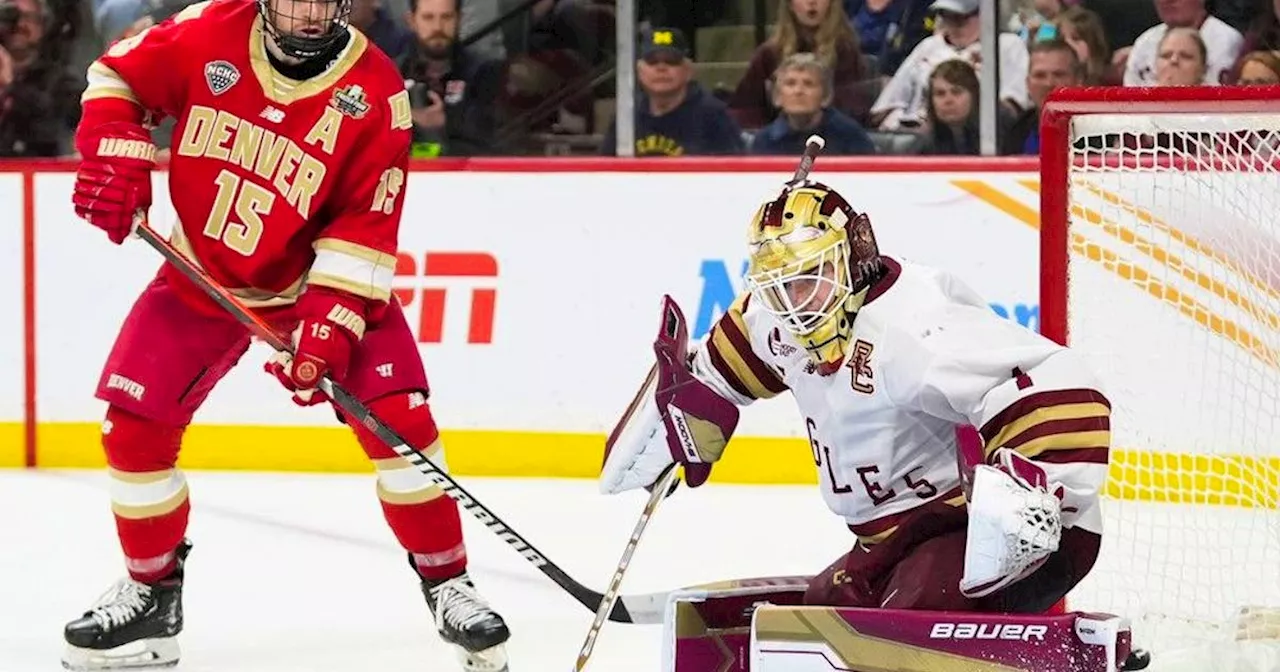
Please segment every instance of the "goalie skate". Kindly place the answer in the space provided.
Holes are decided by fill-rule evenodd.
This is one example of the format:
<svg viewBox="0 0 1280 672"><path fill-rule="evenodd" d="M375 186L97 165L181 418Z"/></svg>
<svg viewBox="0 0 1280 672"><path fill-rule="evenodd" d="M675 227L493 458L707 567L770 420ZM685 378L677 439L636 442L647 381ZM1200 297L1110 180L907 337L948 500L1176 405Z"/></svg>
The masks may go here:
<svg viewBox="0 0 1280 672"><path fill-rule="evenodd" d="M507 672L508 668L504 644L511 635L504 621L480 596L469 576L465 573L443 581L423 581L422 589L442 639L453 645L465 672Z"/></svg>
<svg viewBox="0 0 1280 672"><path fill-rule="evenodd" d="M184 541L177 550L178 566L172 574L155 584L144 584L127 577L120 579L84 614L66 625L63 635L68 645L62 661L64 668L81 672L123 669L153 669L171 667L179 663L180 651L176 638L183 628L182 596L183 564L191 546Z"/></svg>

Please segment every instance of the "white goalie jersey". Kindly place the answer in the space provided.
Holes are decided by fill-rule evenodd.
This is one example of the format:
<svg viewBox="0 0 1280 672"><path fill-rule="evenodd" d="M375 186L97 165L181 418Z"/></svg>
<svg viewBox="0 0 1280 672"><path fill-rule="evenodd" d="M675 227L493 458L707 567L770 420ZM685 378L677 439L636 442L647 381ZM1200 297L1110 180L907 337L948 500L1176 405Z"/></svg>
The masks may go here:
<svg viewBox="0 0 1280 672"><path fill-rule="evenodd" d="M696 377L739 406L790 391L804 418L825 501L867 545L887 538L907 512L938 499L963 507L955 432L957 424L979 428L987 456L1000 447L1010 448L1040 463L1050 480L1065 486L1061 524L1101 534L1101 516L1097 498L1107 472L1110 408L1097 380L1077 354L1017 324L996 315L978 294L950 273L883 257L888 273L872 287L855 320L844 366L834 375L821 376L805 352L768 311L754 308L745 293L718 321L698 349L691 366Z"/></svg>

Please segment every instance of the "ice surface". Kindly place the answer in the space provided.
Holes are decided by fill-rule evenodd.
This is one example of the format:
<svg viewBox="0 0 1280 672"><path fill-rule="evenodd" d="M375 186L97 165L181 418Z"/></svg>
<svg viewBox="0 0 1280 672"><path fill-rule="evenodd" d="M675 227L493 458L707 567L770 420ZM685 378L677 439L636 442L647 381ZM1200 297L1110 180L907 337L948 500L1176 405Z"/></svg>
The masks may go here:
<svg viewBox="0 0 1280 672"><path fill-rule="evenodd" d="M181 671L298 672L417 671L447 672L458 667L432 630L429 615L404 555L382 519L371 476L188 472L193 510L189 534L195 546L188 564ZM63 624L89 606L123 571L103 473L93 471L0 471L0 671L31 672L60 669ZM818 572L848 548L850 533L824 508L814 487L706 485L694 491L683 488L665 503L651 523L624 583L624 593L659 591L725 578ZM461 479L464 486L574 577L598 591L604 589L640 511L646 493L600 496L590 480ZM509 650L513 672L570 670L593 615L465 513L472 577L513 629ZM589 670L656 672L660 658L661 627L609 623L601 634Z"/></svg>

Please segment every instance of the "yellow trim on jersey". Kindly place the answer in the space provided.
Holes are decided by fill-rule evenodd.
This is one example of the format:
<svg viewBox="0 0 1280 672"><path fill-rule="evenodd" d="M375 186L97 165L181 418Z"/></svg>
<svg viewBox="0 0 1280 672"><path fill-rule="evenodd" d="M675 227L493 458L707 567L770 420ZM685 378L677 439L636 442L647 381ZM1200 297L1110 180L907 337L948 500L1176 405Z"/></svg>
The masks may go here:
<svg viewBox="0 0 1280 672"><path fill-rule="evenodd" d="M87 85L81 97L81 103L94 99L109 98L116 98L126 100L135 104L140 104L127 82L113 69L99 61L94 61L87 70Z"/></svg>
<svg viewBox="0 0 1280 672"><path fill-rule="evenodd" d="M362 245L334 238L320 238L312 245L317 254L307 278L308 284L330 287L363 297L381 301L389 300L396 260L394 256Z"/></svg>
<svg viewBox="0 0 1280 672"><path fill-rule="evenodd" d="M308 97L323 93L349 72L368 47L368 41L360 31L350 31L350 41L330 66L319 76L300 82L284 77L273 68L268 60L266 42L269 38L265 31L262 16L255 17L249 38L249 51L251 67L266 97L273 102L286 105Z"/></svg>
<svg viewBox="0 0 1280 672"><path fill-rule="evenodd" d="M749 295L744 293L731 305L713 327L709 343L714 355L718 356L730 370L728 372L720 371L721 375L732 374L736 380L728 381L731 385L736 381L753 399L769 399L781 393L770 388L769 382L773 382L777 387L785 389L786 385L760 357L752 350L750 341L751 335L743 313ZM735 329L743 342L737 345L727 330L731 328ZM761 370L762 375L772 375L773 379L768 381L757 375L756 368ZM757 367L752 367L752 359L756 362ZM727 319L731 326L724 325ZM714 366L715 360L713 356L712 361Z"/></svg>
<svg viewBox="0 0 1280 672"><path fill-rule="evenodd" d="M1048 422L1067 420L1086 420L1092 418L1106 418L1111 414L1106 405L1098 402L1087 402L1043 406L1034 409L1003 426L985 446L985 454L988 458L996 449L1006 446L1011 440L1036 427ZM1033 457L1046 450L1110 446L1110 431L1091 429L1087 431L1056 432L1023 443L1015 447L1016 451L1028 457Z"/></svg>
<svg viewBox="0 0 1280 672"><path fill-rule="evenodd" d="M254 287L225 287L229 293L240 299L245 306L251 308L263 308L283 306L295 303L302 292L306 276L304 273L290 283L285 289L278 292ZM201 263L186 236L180 221L175 221L170 238L171 245L195 266L207 272Z"/></svg>

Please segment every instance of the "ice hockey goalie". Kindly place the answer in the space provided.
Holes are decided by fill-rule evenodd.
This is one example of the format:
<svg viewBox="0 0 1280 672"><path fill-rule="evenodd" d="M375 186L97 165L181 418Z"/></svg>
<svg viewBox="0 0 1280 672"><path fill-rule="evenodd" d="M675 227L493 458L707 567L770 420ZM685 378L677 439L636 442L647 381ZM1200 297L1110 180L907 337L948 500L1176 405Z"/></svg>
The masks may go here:
<svg viewBox="0 0 1280 672"><path fill-rule="evenodd" d="M704 483L735 429L739 408L789 391L802 414L825 503L854 533L853 549L802 583L692 591L693 603L718 597L790 604L787 619L798 609L827 609L823 628L810 622L811 612L775 630L752 628L753 642L767 632L788 632L833 648L827 660L866 649L846 643L871 622L923 627L923 642L957 620L930 622L923 614L975 614L980 633L1049 633L1075 642L1095 656L1099 670L1122 664L1127 656L1127 624L1101 616L1110 652L1081 643L1071 616L1041 617L1092 569L1103 533L1097 495L1107 473L1110 406L1098 380L1075 353L993 313L980 295L949 273L880 254L868 213L857 212L835 189L808 180L791 184L760 206L750 225L747 289L690 353L659 353L656 368L611 437L601 477L601 490L609 494L650 485L672 461L682 463L689 485ZM1010 667L964 667L955 669L1031 669L1066 672L1041 656L1018 658L1018 645L1004 646ZM870 669L941 669L894 654ZM803 666L785 669L864 669L847 657L842 667ZM755 609L754 618L770 618L771 610ZM885 619L889 612L919 616ZM947 655L967 656L963 646ZM869 609L882 615L860 618ZM752 657L765 655L753 644Z"/></svg>

